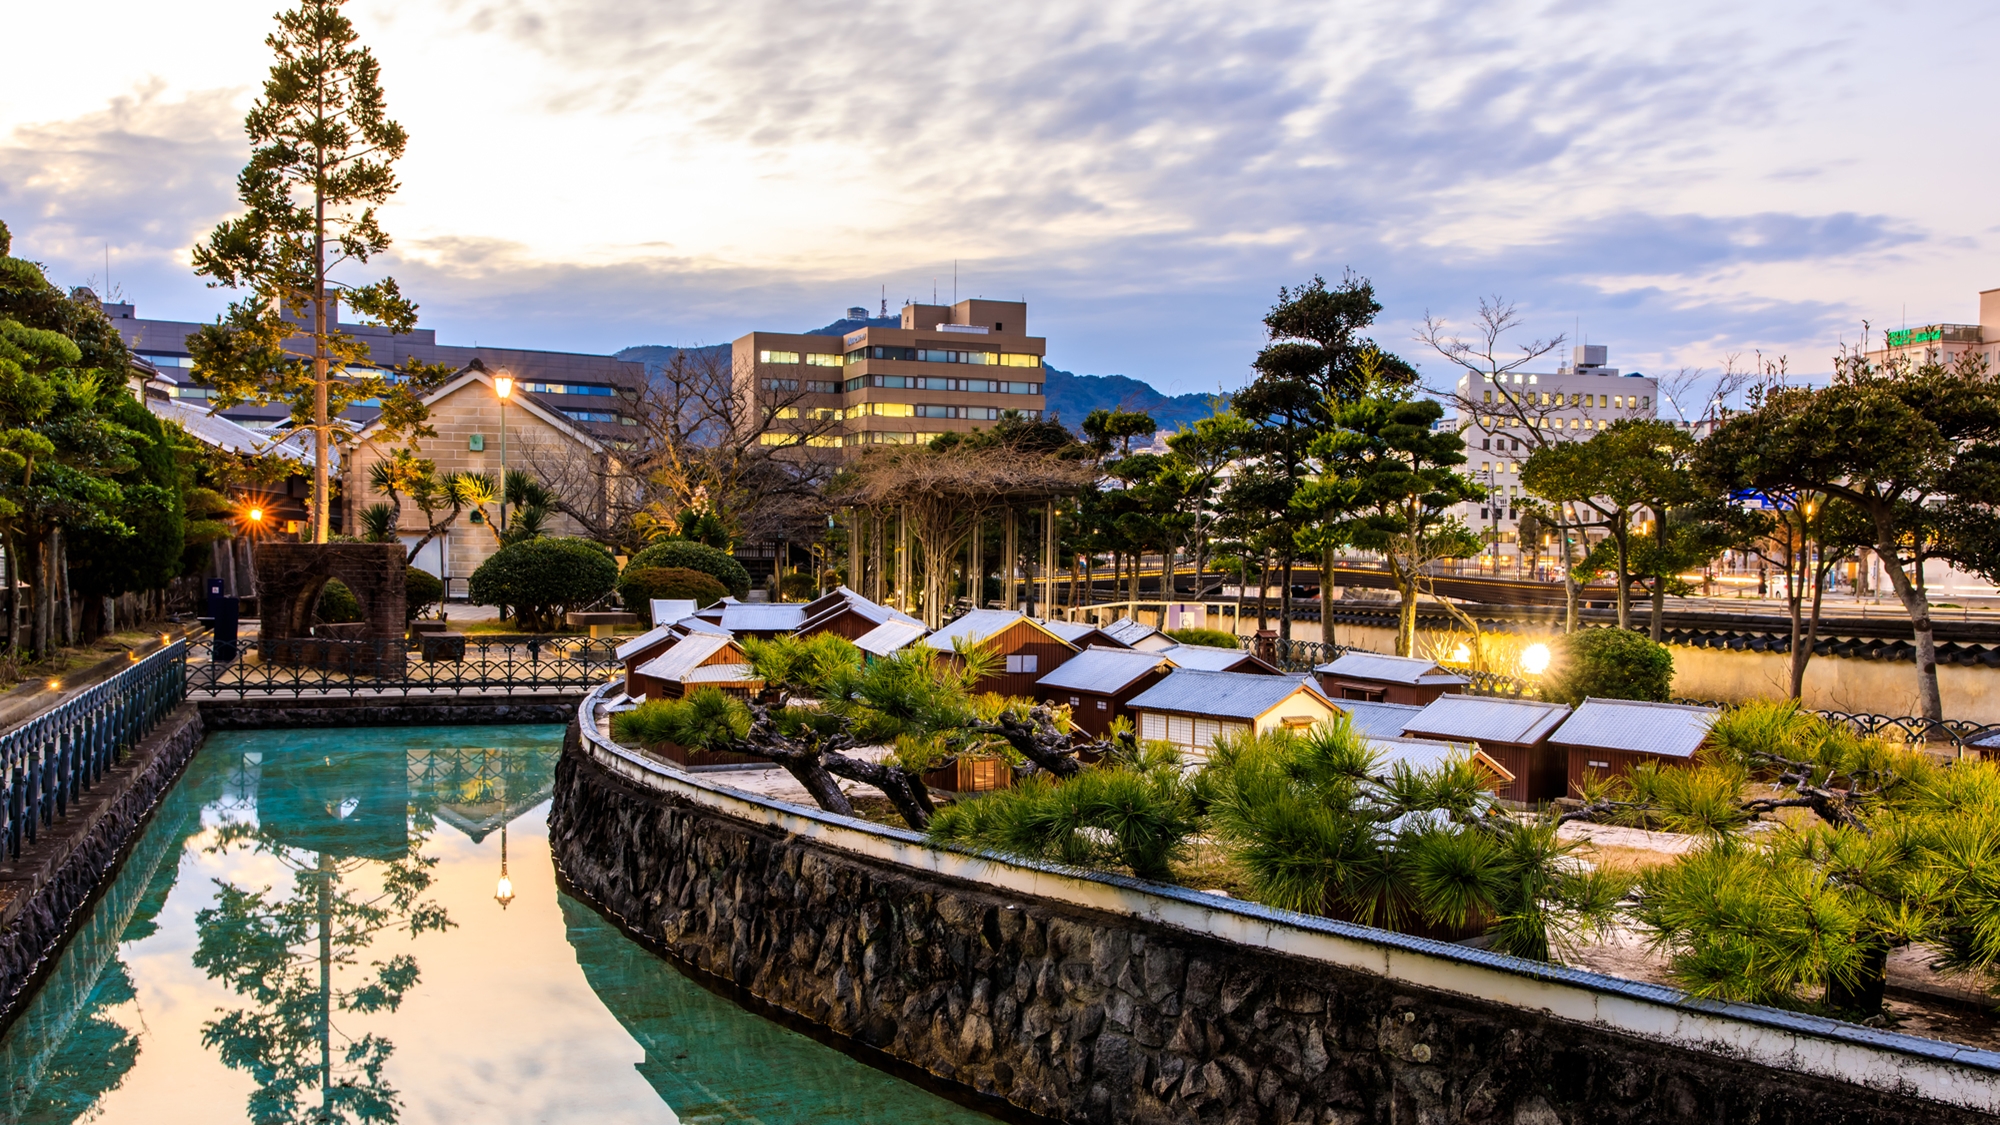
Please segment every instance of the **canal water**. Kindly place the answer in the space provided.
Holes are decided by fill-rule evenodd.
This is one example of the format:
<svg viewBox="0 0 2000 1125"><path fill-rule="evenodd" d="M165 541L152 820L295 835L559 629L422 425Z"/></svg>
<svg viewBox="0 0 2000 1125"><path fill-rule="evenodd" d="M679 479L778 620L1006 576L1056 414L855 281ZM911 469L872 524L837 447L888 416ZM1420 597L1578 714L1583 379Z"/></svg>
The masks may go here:
<svg viewBox="0 0 2000 1125"><path fill-rule="evenodd" d="M38 1123L399 1122L404 1123L985 1122L993 1119L897 1078L712 993L557 889L545 829L560 727L440 727L211 734L48 979L0 1043L0 1120Z"/></svg>

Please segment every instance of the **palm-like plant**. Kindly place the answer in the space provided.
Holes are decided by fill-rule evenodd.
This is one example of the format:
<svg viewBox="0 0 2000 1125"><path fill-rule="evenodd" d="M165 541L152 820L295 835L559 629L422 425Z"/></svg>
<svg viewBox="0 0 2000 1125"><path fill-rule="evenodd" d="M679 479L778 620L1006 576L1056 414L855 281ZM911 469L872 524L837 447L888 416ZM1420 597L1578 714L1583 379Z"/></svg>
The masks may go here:
<svg viewBox="0 0 2000 1125"><path fill-rule="evenodd" d="M1153 746L1143 757L1115 756L1060 782L1044 774L1029 777L1013 788L997 791L941 809L928 830L933 841L977 847L1084 867L1124 866L1143 879L1170 880L1172 862L1185 852L1189 837L1199 828L1192 791L1170 746Z"/></svg>
<svg viewBox="0 0 2000 1125"><path fill-rule="evenodd" d="M377 502L366 507L359 514L363 540L372 543L386 543L396 541L398 512L390 503Z"/></svg>
<svg viewBox="0 0 2000 1125"><path fill-rule="evenodd" d="M1384 768L1364 737L1340 720L1301 736L1279 733L1237 737L1219 744L1200 782L1215 830L1233 846L1258 898L1273 905L1404 931L1453 938L1484 934L1502 952L1546 961L1609 921L1627 886L1622 879L1577 861L1574 845L1557 839L1555 823L1503 815L1468 760L1456 758L1435 769Z"/></svg>

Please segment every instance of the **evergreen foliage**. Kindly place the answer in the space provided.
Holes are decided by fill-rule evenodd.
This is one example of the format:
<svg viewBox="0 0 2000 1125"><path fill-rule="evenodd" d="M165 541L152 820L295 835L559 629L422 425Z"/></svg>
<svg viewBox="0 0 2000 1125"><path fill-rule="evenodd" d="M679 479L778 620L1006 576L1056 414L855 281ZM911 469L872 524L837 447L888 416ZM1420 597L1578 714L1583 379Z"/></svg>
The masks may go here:
<svg viewBox="0 0 2000 1125"><path fill-rule="evenodd" d="M1171 862L1185 854L1188 838L1198 829L1189 786L1171 749L1139 762L1112 757L1059 783L1045 774L1032 776L1011 789L997 790L941 809L928 828L931 840L943 844L983 848L1081 867L1123 866L1142 878L1164 881L1171 879Z"/></svg>
<svg viewBox="0 0 2000 1125"><path fill-rule="evenodd" d="M1671 697L1674 661L1668 647L1624 628L1598 628L1572 633L1562 639L1560 660L1543 688L1544 697L1553 701L1579 704L1589 697L1667 702Z"/></svg>
<svg viewBox="0 0 2000 1125"><path fill-rule="evenodd" d="M601 545L575 538L557 537L530 540L505 546L479 566L469 580L469 593L473 603L509 607L524 630L547 633L558 628L567 612L594 604L612 593L619 572L615 560Z"/></svg>
<svg viewBox="0 0 2000 1125"><path fill-rule="evenodd" d="M651 600L656 599L693 599L700 609L714 604L729 594L728 589L712 575L684 567L633 567L628 564L617 582L619 595L626 609L651 624L660 624L651 620Z"/></svg>
<svg viewBox="0 0 2000 1125"><path fill-rule="evenodd" d="M1189 627L1180 629L1166 631L1165 635L1178 643L1232 649L1241 648L1239 639L1235 634L1220 630L1198 627Z"/></svg>
<svg viewBox="0 0 2000 1125"><path fill-rule="evenodd" d="M416 620L430 607L441 602L445 595L445 586L441 579L417 567L407 566L405 574L406 608L406 622Z"/></svg>
<svg viewBox="0 0 2000 1125"><path fill-rule="evenodd" d="M630 571L652 568L677 568L694 570L710 575L723 585L730 594L740 599L746 597L752 583L747 570L725 551L699 543L676 539L667 539L650 544L628 560L625 570Z"/></svg>

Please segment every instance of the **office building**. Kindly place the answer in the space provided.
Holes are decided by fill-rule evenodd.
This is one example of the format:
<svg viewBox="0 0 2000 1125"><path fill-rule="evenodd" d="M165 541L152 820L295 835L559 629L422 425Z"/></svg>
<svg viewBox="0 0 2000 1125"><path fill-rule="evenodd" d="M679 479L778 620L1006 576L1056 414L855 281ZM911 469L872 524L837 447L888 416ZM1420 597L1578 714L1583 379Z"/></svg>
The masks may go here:
<svg viewBox="0 0 2000 1125"><path fill-rule="evenodd" d="M923 443L946 433L992 427L1008 410L1039 419L1044 409L1043 372L1046 340L1028 335L1026 303L969 299L950 305L905 304L897 327L862 327L841 337L752 331L732 344L732 379L739 395L776 414L780 424L762 438L767 442L856 452L869 445Z"/></svg>
<svg viewBox="0 0 2000 1125"><path fill-rule="evenodd" d="M1989 371L2000 371L2000 288L1979 292L1979 324L1941 322L1889 330L1871 336L1867 358L1879 367L1893 361L1920 363L1934 359L1949 366L1968 351L1984 357Z"/></svg>
<svg viewBox="0 0 2000 1125"><path fill-rule="evenodd" d="M632 401L646 377L644 365L607 356L521 349L438 344L435 330L422 328L398 336L379 326L341 322L336 304L330 308L338 328L368 348L368 366L389 371L412 358L461 370L478 358L487 369L513 375L516 393L529 397L589 433L616 442L623 427L637 425ZM134 354L154 365L171 398L206 408L210 392L195 379L186 338L204 327L200 323L138 318L131 303L107 303L103 308ZM267 430L286 424L291 413L285 404L258 405L245 403L219 411L219 415L252 429ZM371 422L378 411L359 403L342 415L356 426Z"/></svg>
<svg viewBox="0 0 2000 1125"><path fill-rule="evenodd" d="M1585 440L1619 419L1655 419L1658 415L1658 379L1607 367L1608 349L1605 345L1577 345L1571 362L1552 373L1511 372L1499 376L1467 374L1456 384L1457 424L1467 442L1467 474L1488 490L1488 500L1464 504L1458 514L1488 545L1488 561L1515 567L1524 557L1539 553L1534 543L1524 552L1520 542L1521 466L1537 443L1531 429L1556 440Z"/></svg>

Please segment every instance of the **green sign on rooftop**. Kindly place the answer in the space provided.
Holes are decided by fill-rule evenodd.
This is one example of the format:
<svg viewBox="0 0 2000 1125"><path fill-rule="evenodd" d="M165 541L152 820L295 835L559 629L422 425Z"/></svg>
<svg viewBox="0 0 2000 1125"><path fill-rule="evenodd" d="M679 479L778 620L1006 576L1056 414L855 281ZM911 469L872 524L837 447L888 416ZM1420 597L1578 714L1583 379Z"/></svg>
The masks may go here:
<svg viewBox="0 0 2000 1125"><path fill-rule="evenodd" d="M1887 333L1887 346L1891 349L1941 341L1943 334L1942 326L1934 325L1926 327L1913 329L1892 330Z"/></svg>

